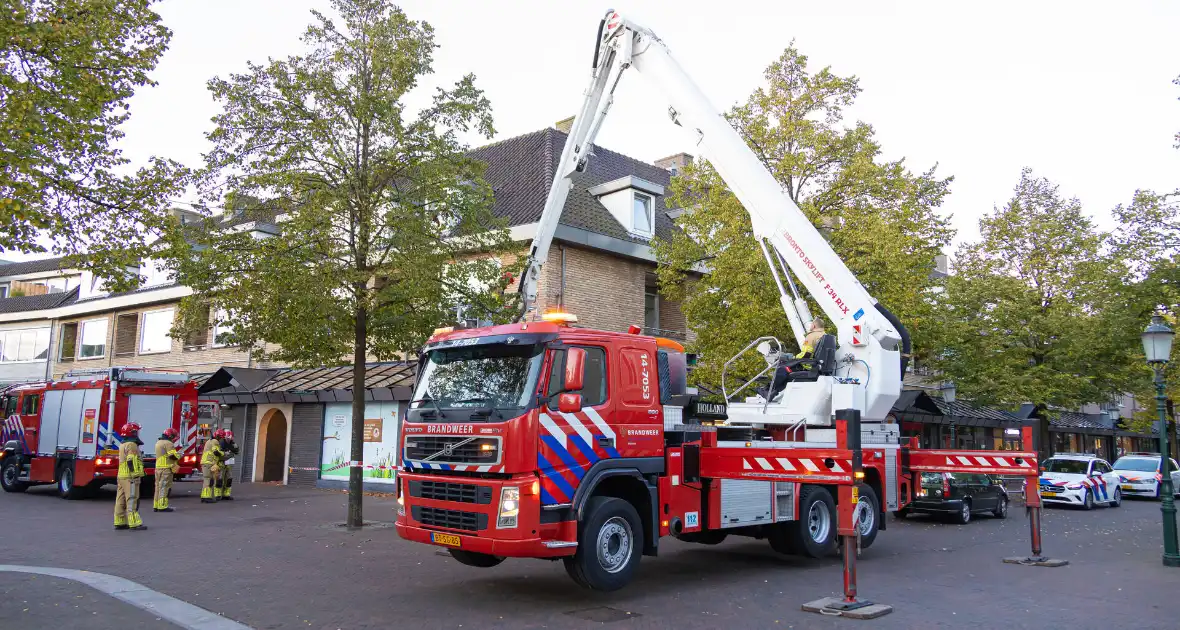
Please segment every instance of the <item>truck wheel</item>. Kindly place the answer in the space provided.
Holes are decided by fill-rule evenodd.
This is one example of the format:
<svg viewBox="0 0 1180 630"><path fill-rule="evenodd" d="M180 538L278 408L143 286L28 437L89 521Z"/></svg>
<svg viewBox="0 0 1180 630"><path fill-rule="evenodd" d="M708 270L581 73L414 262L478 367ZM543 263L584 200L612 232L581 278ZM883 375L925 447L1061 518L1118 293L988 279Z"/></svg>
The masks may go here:
<svg viewBox="0 0 1180 630"><path fill-rule="evenodd" d="M790 521L773 524L769 529L767 539L772 549L776 552L785 555L799 555L799 551L797 546L799 525L798 521Z"/></svg>
<svg viewBox="0 0 1180 630"><path fill-rule="evenodd" d="M504 557L481 553L457 549L448 549L448 551L453 558L462 564L469 566L481 568L490 568L498 565L504 561Z"/></svg>
<svg viewBox="0 0 1180 630"><path fill-rule="evenodd" d="M0 468L0 486L4 491L12 493L18 493L23 492L28 488L28 484L19 480L21 469L21 465L17 457L9 456Z"/></svg>
<svg viewBox="0 0 1180 630"><path fill-rule="evenodd" d="M618 590L630 582L639 564L644 545L642 524L634 507L624 500L611 497L595 497L590 499L586 508L586 516L580 528L577 552L572 556L563 559L567 572L575 582L587 588L602 591Z"/></svg>
<svg viewBox="0 0 1180 630"><path fill-rule="evenodd" d="M799 520L796 527L792 528L795 540L794 545L805 557L819 558L828 556L836 552L836 505L828 489L817 486L804 486L800 494L799 505Z"/></svg>
<svg viewBox="0 0 1180 630"><path fill-rule="evenodd" d="M873 543L878 534L881 515L879 501L872 487L863 483L857 483L859 497L856 511L860 540L861 549L868 549Z"/></svg>
<svg viewBox="0 0 1180 630"><path fill-rule="evenodd" d="M58 493L61 498L68 500L76 500L82 498L85 489L77 486L75 482L75 473L73 463L66 463L60 466L58 473Z"/></svg>

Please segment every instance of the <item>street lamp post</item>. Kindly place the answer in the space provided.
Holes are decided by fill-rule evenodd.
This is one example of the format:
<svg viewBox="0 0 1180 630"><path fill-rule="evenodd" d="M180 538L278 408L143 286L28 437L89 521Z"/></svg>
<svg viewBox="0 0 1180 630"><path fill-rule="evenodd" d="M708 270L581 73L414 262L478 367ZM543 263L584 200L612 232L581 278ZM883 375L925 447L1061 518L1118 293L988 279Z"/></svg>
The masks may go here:
<svg viewBox="0 0 1180 630"><path fill-rule="evenodd" d="M1163 518L1164 552L1162 559L1164 566L1180 567L1180 550L1178 546L1176 522L1176 509L1174 503L1174 490L1171 478L1169 440L1166 413L1165 385L1163 371L1169 360L1174 331L1164 324L1161 316L1156 315L1141 335L1145 354L1148 363L1154 370L1159 427L1161 460L1161 480L1160 484L1161 510Z"/></svg>

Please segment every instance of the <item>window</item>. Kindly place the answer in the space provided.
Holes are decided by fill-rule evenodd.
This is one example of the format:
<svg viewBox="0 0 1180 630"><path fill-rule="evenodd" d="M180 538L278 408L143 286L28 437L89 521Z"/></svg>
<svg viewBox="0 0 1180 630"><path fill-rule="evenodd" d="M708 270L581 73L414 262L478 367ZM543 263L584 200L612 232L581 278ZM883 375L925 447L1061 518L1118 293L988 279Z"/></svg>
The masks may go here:
<svg viewBox="0 0 1180 630"><path fill-rule="evenodd" d="M583 388L579 392L570 392L582 394L584 406L596 406L604 404L607 399L606 359L604 348L578 346L586 351L586 357L583 380ZM562 393L562 388L564 377L566 352L563 348L554 351L553 363L547 393L549 400L548 406L552 411L557 409L557 394Z"/></svg>
<svg viewBox="0 0 1180 630"><path fill-rule="evenodd" d="M5 331L0 334L0 361L7 362L17 362L40 361L48 359L49 329L44 329L30 329Z"/></svg>
<svg viewBox="0 0 1180 630"><path fill-rule="evenodd" d="M17 412L18 397L14 394L5 398L6 403L4 411L4 415L6 418L16 414Z"/></svg>
<svg viewBox="0 0 1180 630"><path fill-rule="evenodd" d="M651 331L659 329L659 297L657 292L650 288L645 290L644 301L644 327Z"/></svg>
<svg viewBox="0 0 1180 630"><path fill-rule="evenodd" d="M100 358L105 356L108 328L108 318L83 321L80 325L80 335L81 340L79 358L83 359Z"/></svg>
<svg viewBox="0 0 1180 630"><path fill-rule="evenodd" d="M215 322L212 328L212 347L223 347L229 345L226 338L229 335L233 333L233 325L228 320L229 315L224 309L218 309L215 318Z"/></svg>
<svg viewBox="0 0 1180 630"><path fill-rule="evenodd" d="M1093 467L1094 472L1105 474L1111 472L1112 470L1106 462L1102 461L1095 461Z"/></svg>
<svg viewBox="0 0 1180 630"><path fill-rule="evenodd" d="M26 394L21 401L21 415L35 415L39 413L39 408L40 396L37 394Z"/></svg>
<svg viewBox="0 0 1180 630"><path fill-rule="evenodd" d="M69 323L67 324L62 324L59 329L59 360L63 362L68 362L73 361L76 355L79 323Z"/></svg>
<svg viewBox="0 0 1180 630"><path fill-rule="evenodd" d="M653 205L653 200L651 196L641 193L635 192L633 196L633 231L642 234L652 234L654 221L652 213Z"/></svg>
<svg viewBox="0 0 1180 630"><path fill-rule="evenodd" d="M4 284L0 286L0 298L7 298L9 293L9 284Z"/></svg>
<svg viewBox="0 0 1180 630"><path fill-rule="evenodd" d="M141 314L137 313L125 313L117 316L114 346L114 350L115 356L131 356L135 354L138 341L139 319Z"/></svg>
<svg viewBox="0 0 1180 630"><path fill-rule="evenodd" d="M144 312L142 316L139 345L139 353L143 354L167 352L171 350L172 340L169 336L172 326L174 314L173 308Z"/></svg>

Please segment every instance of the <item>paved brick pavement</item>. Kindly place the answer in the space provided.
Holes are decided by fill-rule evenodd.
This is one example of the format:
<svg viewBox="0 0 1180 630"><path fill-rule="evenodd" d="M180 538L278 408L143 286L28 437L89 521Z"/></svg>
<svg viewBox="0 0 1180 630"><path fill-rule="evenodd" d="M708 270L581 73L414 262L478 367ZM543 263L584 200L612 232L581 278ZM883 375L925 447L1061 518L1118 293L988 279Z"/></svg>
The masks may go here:
<svg viewBox="0 0 1180 630"><path fill-rule="evenodd" d="M329 525L344 518L346 498L342 493L254 484L235 486L236 502L200 505L195 484L181 483L174 504L180 511L170 514L143 513L150 530L138 534L111 530L112 492L95 501L69 502L54 498L48 489L0 497L0 513L20 524L19 543L9 549L8 563L90 569L125 577L256 628L630 628L845 628L854 622L802 613L801 603L840 592L839 560L806 560L775 555L764 541L736 538L714 548L664 540L659 558L644 558L638 579L622 593L589 593L574 586L558 562L513 559L491 570L462 567L439 549L402 542L391 528L346 533ZM1055 569L1003 565L1001 557L1028 553L1027 522L1016 505L1007 521L981 518L963 527L920 517L893 521L859 563L861 595L897 607L891 616L865 623L865 628L1177 628L1180 609L1174 602L1180 571L1160 566L1160 515L1157 502L1127 501L1121 508L1084 511L1049 509L1044 520L1047 554L1071 560L1071 566ZM366 518L388 522L394 518L393 500L366 498ZM0 599L0 620L11 618L16 599ZM178 561L179 571L165 570L167 558ZM127 556L142 559L129 567Z"/></svg>

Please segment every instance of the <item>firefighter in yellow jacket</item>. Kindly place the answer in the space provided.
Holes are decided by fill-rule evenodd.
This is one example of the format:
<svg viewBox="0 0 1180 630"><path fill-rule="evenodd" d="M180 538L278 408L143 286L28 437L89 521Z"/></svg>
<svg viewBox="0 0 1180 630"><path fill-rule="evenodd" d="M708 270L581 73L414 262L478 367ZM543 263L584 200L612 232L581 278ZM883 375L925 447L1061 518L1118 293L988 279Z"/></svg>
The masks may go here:
<svg viewBox="0 0 1180 630"><path fill-rule="evenodd" d="M232 431L228 430L221 431L222 436L219 442L219 447L222 452L222 460L219 481L215 493L220 492L219 498L222 500L234 500L231 494L232 490L232 468L235 461L235 455L240 451L234 440Z"/></svg>
<svg viewBox="0 0 1180 630"><path fill-rule="evenodd" d="M155 488L153 506L153 512L171 512L175 510L169 504L169 496L173 481L173 476L179 469L180 454L177 450L175 442L180 435L176 429L170 427L163 432L155 447Z"/></svg>
<svg viewBox="0 0 1180 630"><path fill-rule="evenodd" d="M144 472L143 458L139 446L143 444L138 438L139 425L133 422L127 422L119 430L121 441L118 458L117 492L114 514L115 530L141 530L145 529L138 511L140 485Z"/></svg>
<svg viewBox="0 0 1180 630"><path fill-rule="evenodd" d="M201 459L203 479L201 498L201 503L215 503L219 494L215 494L215 489L220 471L222 455L219 444L219 435L222 430L218 429L204 445Z"/></svg>

